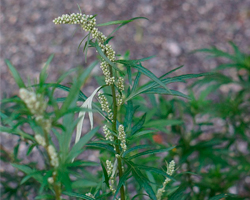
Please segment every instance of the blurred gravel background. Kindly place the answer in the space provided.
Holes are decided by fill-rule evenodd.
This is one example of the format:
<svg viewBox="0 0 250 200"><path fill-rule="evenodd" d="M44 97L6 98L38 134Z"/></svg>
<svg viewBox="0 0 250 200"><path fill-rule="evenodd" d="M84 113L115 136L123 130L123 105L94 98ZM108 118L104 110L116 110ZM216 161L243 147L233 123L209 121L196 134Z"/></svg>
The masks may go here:
<svg viewBox="0 0 250 200"><path fill-rule="evenodd" d="M10 59L12 63L20 72L23 78L28 77L32 79L38 77L39 72L50 54L54 53L55 57L51 64L49 71L51 80L55 81L58 76L64 71L77 66L81 65L85 66L83 53L80 51L77 55L77 49L78 45L85 34L78 26L70 25L55 25L51 22L54 18L67 13L79 12L77 4L81 7L82 11L87 14L98 14L97 19L97 23L102 23L114 20L124 20L139 16L144 16L150 21L142 20L135 21L125 26L118 31L112 44L117 53L123 54L126 50L130 50L132 59L137 59L154 55L158 56L143 64L148 68L158 75L180 65L186 66L177 73L196 73L208 71L215 66L217 61L211 60L204 60L204 55L200 54L189 54L189 52L195 49L208 47L214 45L224 49L230 49L227 42L232 40L244 50L249 52L250 40L250 0L140 0L136 1L128 0L39 0L1 0L1 11L0 15L1 31L0 39L1 49L1 58L0 62L1 74L1 94L5 93L8 95L17 94L17 89L4 61L4 59ZM116 26L109 26L107 27L100 27L102 31L108 35ZM96 55L94 51L90 51L88 54L89 61L93 60ZM92 91L94 87L90 83L86 90ZM184 85L177 88L183 91ZM94 73L102 74L98 70Z"/></svg>

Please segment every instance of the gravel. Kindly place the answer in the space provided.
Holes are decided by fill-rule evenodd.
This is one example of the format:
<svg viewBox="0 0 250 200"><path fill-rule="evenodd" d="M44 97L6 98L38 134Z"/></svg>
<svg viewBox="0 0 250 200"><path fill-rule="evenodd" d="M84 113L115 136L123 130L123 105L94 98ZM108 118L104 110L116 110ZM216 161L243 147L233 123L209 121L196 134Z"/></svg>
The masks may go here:
<svg viewBox="0 0 250 200"><path fill-rule="evenodd" d="M78 26L70 25L53 25L52 20L57 17L67 13L79 12L77 4L81 7L82 11L87 14L97 14L97 22L102 23L114 20L124 20L140 16L148 18L150 20L137 20L120 29L111 43L116 51L123 55L127 49L131 52L131 59L137 59L154 55L158 56L143 64L158 76L177 66L184 65L184 67L175 74L190 73L196 73L208 71L216 66L217 61L211 60L204 60L205 56L201 54L188 54L194 49L207 47L215 45L223 49L231 49L227 43L232 39L242 50L247 51L250 45L250 0L242 0L238 1L232 0L163 0L141 0L137 1L127 0L91 0L74 1L58 0L2 0L0 17L1 29L0 41L1 49L1 94L12 95L17 93L17 88L3 60L8 58L20 72L22 77L32 79L37 78L44 63L51 54L56 54L49 69L50 79L54 81L64 71L80 65L85 66L83 51L76 52L78 45L85 34ZM116 26L100 27L108 35ZM96 55L94 51L89 51L88 56L88 61L94 60ZM87 93L93 91L94 87L90 85L86 87ZM185 86L180 84L177 89L184 90ZM99 69L94 73L101 73Z"/></svg>

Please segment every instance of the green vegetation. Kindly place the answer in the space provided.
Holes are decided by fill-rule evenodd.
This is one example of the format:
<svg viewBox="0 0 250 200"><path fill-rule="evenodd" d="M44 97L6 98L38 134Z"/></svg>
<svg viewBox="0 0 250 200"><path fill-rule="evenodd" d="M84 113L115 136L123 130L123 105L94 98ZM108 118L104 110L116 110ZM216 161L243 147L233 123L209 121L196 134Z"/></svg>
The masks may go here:
<svg viewBox="0 0 250 200"><path fill-rule="evenodd" d="M213 72L204 74L185 74L177 77L171 74L182 67L171 70L158 78L142 64L152 57L135 60L130 60L128 51L122 56L116 54L109 42L113 38L113 34L125 25L136 20L147 20L140 17L129 20L114 21L97 25L95 17L77 13L56 18L53 22L57 24L78 24L87 32L78 49L85 40L83 50L86 56L89 48L95 48L99 59L83 69L76 69L68 71L51 84L47 82L47 69L54 56L49 57L37 80L32 83L25 83L11 62L6 60L8 67L20 89L19 95L1 100L1 131L19 138L12 152L8 152L5 148L1 146L1 160L4 165L10 164L16 169L15 173L7 170L1 174L1 193L4 199L85 199L89 200L100 199L114 199L128 200L145 199L194 200L245 199L249 196L250 158L249 154L250 138L250 56L241 52L235 44L230 43L235 53L230 54L214 47L195 51L206 53L211 57L222 57L228 60L217 67ZM94 68L99 64L104 76L94 77L99 86L89 97L84 94L82 87ZM188 79L196 80L188 89L189 95L171 89L169 85L186 81ZM97 29L98 26L119 25L108 37ZM87 155L98 151L97 162L84 159ZM69 88L64 81L71 73L75 73ZM83 128L83 121L87 112L89 116L90 126ZM141 86L140 81L145 76L151 80ZM39 163L29 159L33 153L39 158ZM22 144L26 146L25 156L20 156ZM229 194L235 187L237 195ZM98 118L102 117L102 122L94 121ZM235 74L230 75L229 71Z"/></svg>

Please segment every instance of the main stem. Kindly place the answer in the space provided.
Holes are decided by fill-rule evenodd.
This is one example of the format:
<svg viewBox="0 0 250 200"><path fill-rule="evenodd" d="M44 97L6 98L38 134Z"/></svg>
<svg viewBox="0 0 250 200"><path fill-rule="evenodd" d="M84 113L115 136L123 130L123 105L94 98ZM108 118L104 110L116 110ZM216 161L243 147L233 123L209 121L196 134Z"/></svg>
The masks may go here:
<svg viewBox="0 0 250 200"><path fill-rule="evenodd" d="M113 83L111 86L113 101L113 111L114 115L113 116L112 131L116 133L117 133L116 124L118 111L117 113L117 107L116 96L115 87ZM119 180L120 180L123 174L122 167L122 162L120 157L118 157L118 168ZM125 192L123 184L120 189L120 194L121 200L125 200ZM120 148L118 144L115 145L116 152L119 156L120 154ZM109 70L110 70L111 77L113 77L113 74L111 66L109 66ZM117 141L117 137L116 136L114 137L115 141Z"/></svg>

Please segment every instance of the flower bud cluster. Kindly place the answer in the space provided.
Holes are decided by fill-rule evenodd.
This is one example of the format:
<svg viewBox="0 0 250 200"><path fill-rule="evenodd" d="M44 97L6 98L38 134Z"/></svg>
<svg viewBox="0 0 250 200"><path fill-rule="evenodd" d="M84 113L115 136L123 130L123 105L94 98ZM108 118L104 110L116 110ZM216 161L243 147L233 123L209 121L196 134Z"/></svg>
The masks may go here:
<svg viewBox="0 0 250 200"><path fill-rule="evenodd" d="M124 91L125 87L124 89L124 78L123 77L119 77L117 82L117 86L118 88L121 92Z"/></svg>
<svg viewBox="0 0 250 200"><path fill-rule="evenodd" d="M36 134L35 136L35 140L36 140L38 144L44 147L46 146L46 142L44 138L44 137L39 134Z"/></svg>
<svg viewBox="0 0 250 200"><path fill-rule="evenodd" d="M115 83L114 82L115 78L110 76L109 64L105 61L102 61L100 66L102 70L105 77L105 82L107 85L111 85Z"/></svg>
<svg viewBox="0 0 250 200"><path fill-rule="evenodd" d="M44 113L46 109L47 105L42 96L43 95L37 94L36 94L33 92L26 90L28 89L22 88L19 91L19 95L20 97L24 102L30 111L35 117L36 122L44 129L47 133L50 132L51 126L51 120L47 119L44 118Z"/></svg>
<svg viewBox="0 0 250 200"><path fill-rule="evenodd" d="M102 111L105 111L108 115L108 117L112 122L113 118L113 114L110 108L109 107L108 102L106 98L103 94L104 93L98 92L98 98L99 98L102 109Z"/></svg>
<svg viewBox="0 0 250 200"><path fill-rule="evenodd" d="M53 22L56 24L80 24L85 31L90 31L95 27L96 23L96 19L91 15L87 15L79 13L73 13L69 15L67 14L65 14L60 17L54 19Z"/></svg>
<svg viewBox="0 0 250 200"><path fill-rule="evenodd" d="M106 159L107 171L108 175L110 176L112 173L113 169L113 165L111 161L107 160Z"/></svg>
<svg viewBox="0 0 250 200"><path fill-rule="evenodd" d="M105 135L106 140L114 141L114 137L106 125L103 126L103 131Z"/></svg>
<svg viewBox="0 0 250 200"><path fill-rule="evenodd" d="M51 120L49 119L45 119L43 116L39 115L38 117L37 115L35 119L38 124L42 127L43 127L44 131L47 131L45 132L49 133L51 129Z"/></svg>
<svg viewBox="0 0 250 200"><path fill-rule="evenodd" d="M59 163L58 156L56 151L54 147L55 146L49 145L47 150L50 158L50 164L54 167L58 167Z"/></svg>
<svg viewBox="0 0 250 200"><path fill-rule="evenodd" d="M114 183L115 177L114 179L114 174L112 174L114 167L111 161L107 160L106 159L106 163L108 176L112 176L110 178L110 182L109 187L112 193L114 194L116 191L114 187Z"/></svg>
<svg viewBox="0 0 250 200"><path fill-rule="evenodd" d="M69 15L67 14L66 14L54 19L53 22L56 24L80 24L83 29L84 30L91 33L92 37L98 40L98 44L109 60L113 62L115 59L115 52L112 47L112 46L108 44L104 44L104 43L107 39L107 37L101 32L96 27L96 18L91 15L87 15L79 13L73 13ZM110 77L110 73L108 67L109 64L105 61L104 60L101 64L101 68L103 72L105 77L105 81L107 85L111 85L114 84L114 77Z"/></svg>
<svg viewBox="0 0 250 200"><path fill-rule="evenodd" d="M164 182L163 185L163 187L159 189L158 189L156 197L157 197L157 200L161 200L161 198L164 192L165 192L165 188L167 184L172 180L167 177ZM170 176L172 176L173 172L174 172L175 164L174 160L172 160L169 164L168 166L167 164L167 171L166 173Z"/></svg>
<svg viewBox="0 0 250 200"><path fill-rule="evenodd" d="M114 179L116 178L112 177L111 176L110 181L109 187L112 193L114 194L116 191L116 189L114 187Z"/></svg>
<svg viewBox="0 0 250 200"><path fill-rule="evenodd" d="M108 59L113 62L114 60L115 62L115 52L112 48L112 46L108 44L106 44L105 47L105 52L107 56Z"/></svg>
<svg viewBox="0 0 250 200"><path fill-rule="evenodd" d="M90 193L86 193L85 195L95 199L94 195Z"/></svg>
<svg viewBox="0 0 250 200"><path fill-rule="evenodd" d="M124 126L123 125L119 125L118 130L118 138L121 142L121 147L123 151L126 151L127 150L126 139L126 134L124 130Z"/></svg>
<svg viewBox="0 0 250 200"><path fill-rule="evenodd" d="M37 115L42 115L44 111L45 111L47 106L46 102L45 102L40 94L37 94L37 95L33 92L26 90L28 89L22 88L19 91L19 95L22 100L23 100L30 111L33 114L39 116Z"/></svg>
<svg viewBox="0 0 250 200"><path fill-rule="evenodd" d="M121 106L123 103L123 95L122 95L119 93L117 93L116 96L117 106Z"/></svg>
<svg viewBox="0 0 250 200"><path fill-rule="evenodd" d="M54 182L54 181L53 177L49 177L48 179L48 183L51 184L55 183Z"/></svg>

